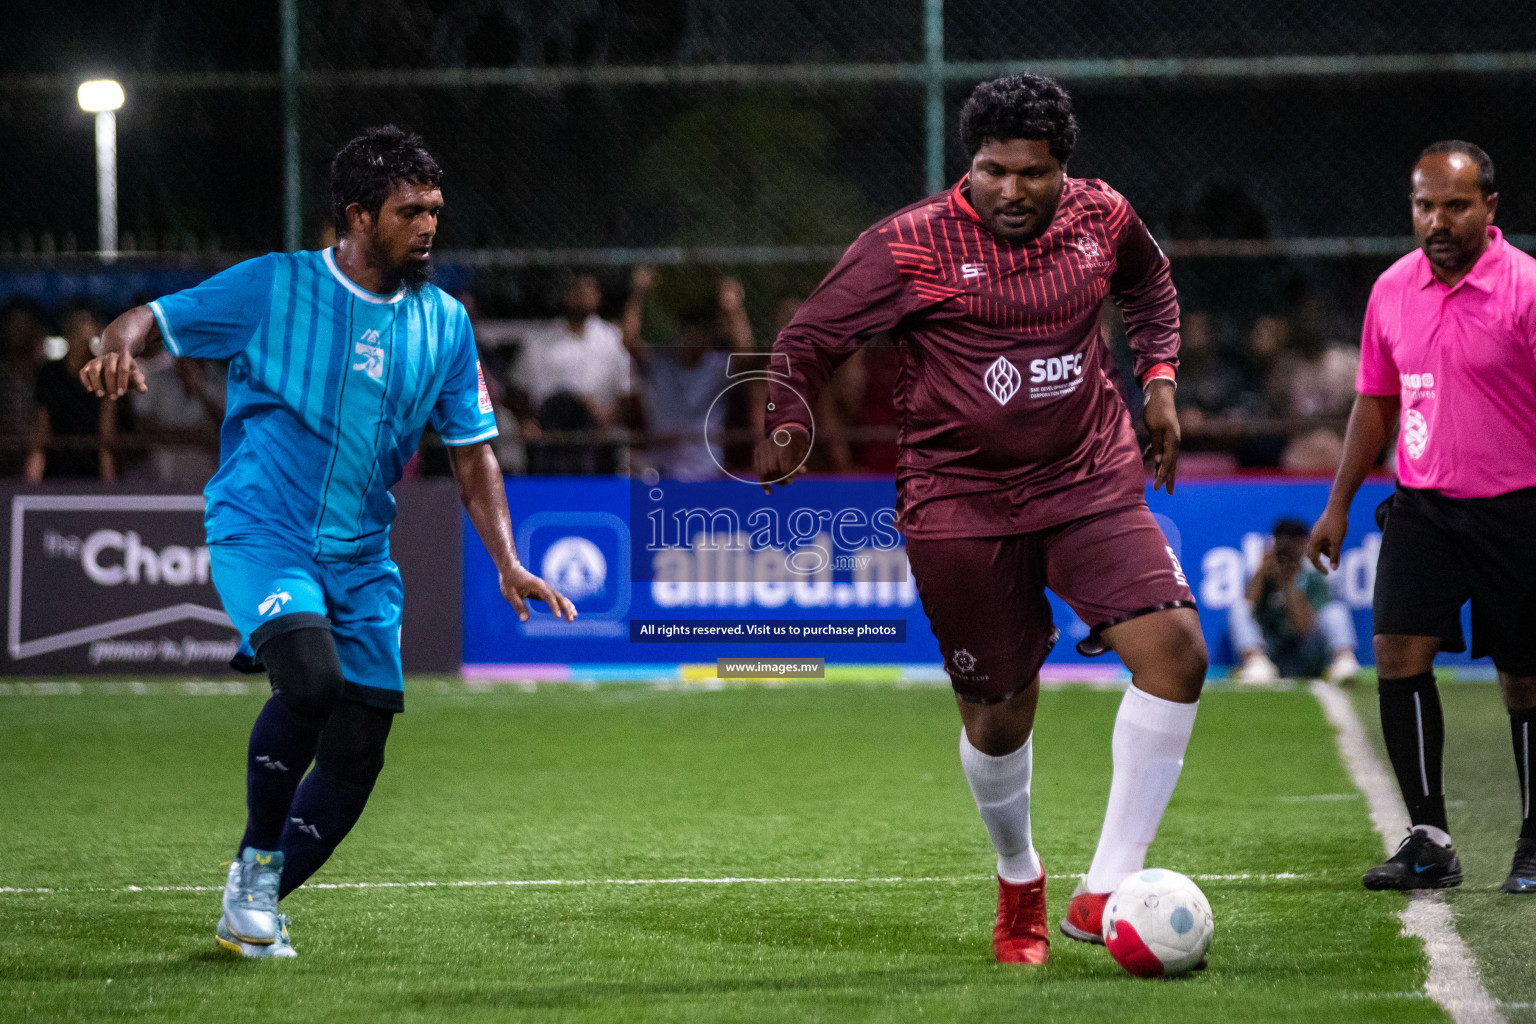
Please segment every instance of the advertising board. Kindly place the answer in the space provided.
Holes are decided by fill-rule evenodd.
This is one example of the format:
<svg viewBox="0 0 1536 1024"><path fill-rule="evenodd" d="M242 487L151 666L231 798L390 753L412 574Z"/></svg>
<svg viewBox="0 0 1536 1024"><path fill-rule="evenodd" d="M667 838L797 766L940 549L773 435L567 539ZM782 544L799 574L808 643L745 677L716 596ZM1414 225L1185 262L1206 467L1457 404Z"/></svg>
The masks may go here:
<svg viewBox="0 0 1536 1024"><path fill-rule="evenodd" d="M0 675L223 674L240 643L214 587L202 520L204 501L199 493L106 493L94 488L0 488L6 534L5 645ZM407 672L457 671L460 661L460 522L456 489L450 481L426 481L397 487L398 514L391 545L407 586L401 652Z"/></svg>
<svg viewBox="0 0 1536 1024"><path fill-rule="evenodd" d="M500 599L494 567L471 531L465 530L464 657L467 672L533 678L590 678L658 675L725 656L825 657L829 663L939 667L939 654L907 569L902 538L892 525L895 490L890 480L809 477L769 495L739 483L632 482L601 478L518 478L507 483L522 560L573 598L582 616L575 625L561 624L536 604L529 624L520 623ZM1173 496L1153 492L1147 498L1196 595L1213 665L1230 665L1233 655L1226 637L1227 613L1261 558L1274 522L1287 516L1311 523L1326 502L1327 483L1265 478L1182 482ZM1356 498L1341 568L1330 577L1335 597L1350 606L1361 638L1360 660L1370 662L1370 609L1380 537L1371 514L1393 485L1373 479ZM1074 649L1090 628L1052 595L1053 614L1062 636L1047 664L1118 670L1116 658L1084 658ZM903 621L905 630L864 638L771 629L776 621L815 621L857 632L859 623ZM708 625L691 636L642 630L683 619Z"/></svg>

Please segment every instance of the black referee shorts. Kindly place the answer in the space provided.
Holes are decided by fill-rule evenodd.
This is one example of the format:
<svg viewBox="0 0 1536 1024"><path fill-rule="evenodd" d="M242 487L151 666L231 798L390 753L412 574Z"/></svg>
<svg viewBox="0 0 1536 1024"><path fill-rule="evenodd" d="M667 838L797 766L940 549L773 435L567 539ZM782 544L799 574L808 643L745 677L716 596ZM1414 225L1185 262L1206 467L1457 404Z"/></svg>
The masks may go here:
<svg viewBox="0 0 1536 1024"><path fill-rule="evenodd" d="M1440 651L1460 652L1466 649L1459 617L1462 604L1472 601L1472 657L1490 656L1498 670L1517 675L1536 675L1536 488L1528 488L1489 498L1453 499L1434 491L1399 487L1377 510L1377 521L1384 531L1376 572L1373 614L1374 634L1441 637Z"/></svg>

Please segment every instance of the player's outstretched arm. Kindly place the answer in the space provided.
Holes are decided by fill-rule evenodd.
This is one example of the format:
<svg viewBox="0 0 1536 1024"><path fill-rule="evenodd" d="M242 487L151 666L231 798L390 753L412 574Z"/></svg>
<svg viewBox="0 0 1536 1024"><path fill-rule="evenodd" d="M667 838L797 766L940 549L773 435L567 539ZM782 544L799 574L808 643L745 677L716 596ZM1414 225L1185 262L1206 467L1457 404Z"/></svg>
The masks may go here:
<svg viewBox="0 0 1536 1024"><path fill-rule="evenodd" d="M150 340L158 339L160 334L154 315L148 306L141 305L127 311L113 321L102 333L100 354L88 362L80 371L80 379L86 388L99 397L121 398L131 388L140 392L147 391L145 376L135 360Z"/></svg>
<svg viewBox="0 0 1536 1024"><path fill-rule="evenodd" d="M1330 571L1323 559L1328 559L1335 570L1340 563L1343 544L1348 528L1348 514L1353 498L1382 451L1399 411L1400 399L1399 395L1376 395L1358 394L1353 405L1346 432L1343 455L1324 511L1313 527L1307 546L1307 556L1320 571Z"/></svg>
<svg viewBox="0 0 1536 1024"><path fill-rule="evenodd" d="M779 334L773 345L774 372L769 373L764 423L767 436L754 448L754 469L766 493L774 483L787 484L803 470L814 428L813 413L826 380L869 338L894 328L903 318L931 303L908 287L881 232L873 229L861 234Z"/></svg>
<svg viewBox="0 0 1536 1024"><path fill-rule="evenodd" d="M499 466L489 443L450 447L450 464L459 487L461 500L478 534L498 569L501 591L523 622L529 620L526 599L544 601L555 615L569 622L577 617L573 603L524 567L517 557L503 481Z"/></svg>

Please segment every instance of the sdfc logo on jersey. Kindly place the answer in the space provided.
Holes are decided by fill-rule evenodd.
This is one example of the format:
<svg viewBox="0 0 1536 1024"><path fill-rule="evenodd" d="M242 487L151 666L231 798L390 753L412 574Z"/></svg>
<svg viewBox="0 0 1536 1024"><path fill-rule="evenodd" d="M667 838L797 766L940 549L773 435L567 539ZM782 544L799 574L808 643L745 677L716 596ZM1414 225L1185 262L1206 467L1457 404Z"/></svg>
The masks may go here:
<svg viewBox="0 0 1536 1024"><path fill-rule="evenodd" d="M968 281L978 279L986 276L986 268L984 264L970 263L963 263L961 266L962 278Z"/></svg>
<svg viewBox="0 0 1536 1024"><path fill-rule="evenodd" d="M1403 415L1402 438L1409 457L1416 460L1423 455L1427 447L1429 430L1426 418L1416 409L1409 409Z"/></svg>
<svg viewBox="0 0 1536 1024"><path fill-rule="evenodd" d="M999 356L988 368L984 376L984 383L988 391L1000 405L1005 405L1017 392L1021 384L1021 376L1016 367L1004 357Z"/></svg>
<svg viewBox="0 0 1536 1024"><path fill-rule="evenodd" d="M355 354L363 357L362 361L353 363L351 369L364 371L371 379L381 380L383 375L384 361L384 350L376 344L380 337L379 331L370 329L363 332L361 339L355 345Z"/></svg>

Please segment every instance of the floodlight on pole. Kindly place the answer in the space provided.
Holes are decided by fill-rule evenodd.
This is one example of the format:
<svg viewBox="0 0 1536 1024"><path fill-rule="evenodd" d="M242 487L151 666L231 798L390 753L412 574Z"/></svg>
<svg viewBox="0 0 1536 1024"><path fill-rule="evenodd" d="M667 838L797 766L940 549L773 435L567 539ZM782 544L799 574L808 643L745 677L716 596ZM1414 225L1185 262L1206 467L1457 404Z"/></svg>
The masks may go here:
<svg viewBox="0 0 1536 1024"><path fill-rule="evenodd" d="M117 180L116 157L117 153L115 111L122 107L125 97L121 84L112 80L94 80L81 83L76 94L82 111L95 114L96 154L99 221L99 252L105 260L115 259L117 252Z"/></svg>

